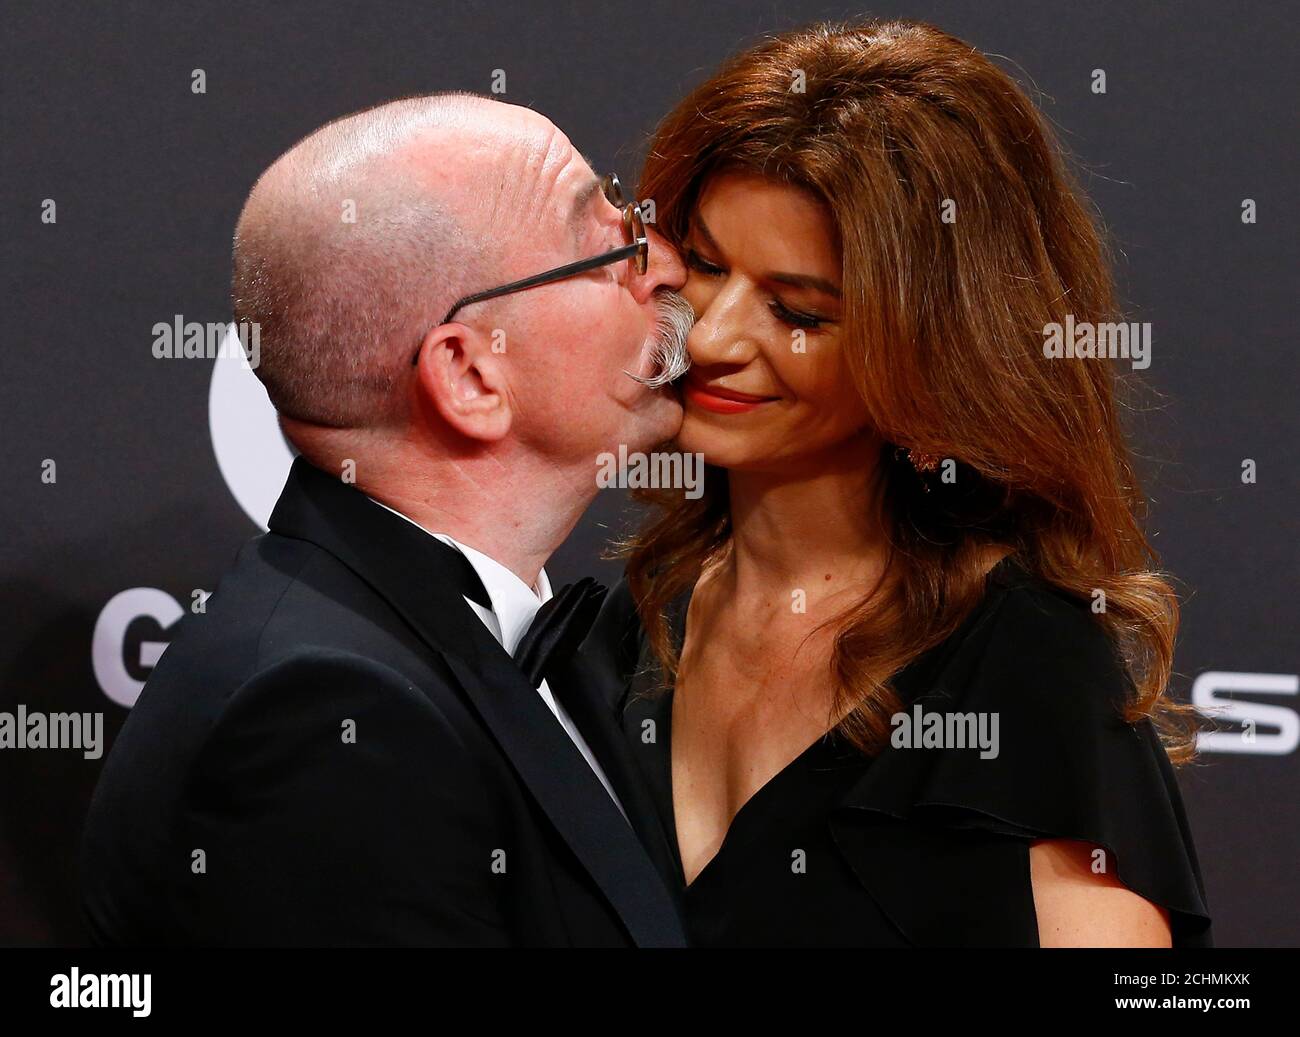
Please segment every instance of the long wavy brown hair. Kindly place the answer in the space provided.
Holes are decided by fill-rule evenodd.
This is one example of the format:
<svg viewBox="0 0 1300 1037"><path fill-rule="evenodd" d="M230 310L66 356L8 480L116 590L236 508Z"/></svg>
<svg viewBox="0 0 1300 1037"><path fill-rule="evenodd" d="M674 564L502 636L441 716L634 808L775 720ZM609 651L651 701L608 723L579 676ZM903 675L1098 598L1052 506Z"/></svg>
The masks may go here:
<svg viewBox="0 0 1300 1037"><path fill-rule="evenodd" d="M982 597L989 553L1012 554L1025 569L1070 596L1106 605L1098 615L1132 681L1125 719L1152 718L1172 761L1185 762L1195 753L1192 709L1166 698L1179 612L1177 599L1142 529L1145 507L1118 420L1113 360L1044 358L1045 324L1117 321L1109 255L1049 128L1016 82L968 44L925 23L873 20L857 25L819 25L764 40L732 59L664 117L653 138L637 196L653 201L658 230L680 246L704 182L721 169L753 172L812 192L827 205L839 234L844 284L842 334L851 375L885 444L874 476L891 545L883 580L837 622L831 661L838 729L867 755L887 744L891 716L903 706L889 679L911 661L955 632ZM654 507L650 523L623 544L629 584L666 684L674 678L681 648L669 628L668 607L728 550L731 532L726 472L708 467L703 495L695 501L669 490L638 493ZM953 486L920 477L899 447L956 462Z"/></svg>

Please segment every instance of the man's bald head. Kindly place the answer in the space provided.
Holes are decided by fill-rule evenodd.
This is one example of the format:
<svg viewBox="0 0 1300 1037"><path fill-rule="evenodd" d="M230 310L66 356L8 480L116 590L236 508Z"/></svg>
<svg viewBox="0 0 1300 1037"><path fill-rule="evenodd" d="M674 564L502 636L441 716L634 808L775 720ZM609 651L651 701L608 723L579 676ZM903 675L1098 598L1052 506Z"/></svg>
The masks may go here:
<svg viewBox="0 0 1300 1037"><path fill-rule="evenodd" d="M499 263L482 247L496 221L496 199L509 190L508 178L490 160L498 128L541 117L477 95L456 93L409 98L363 111L326 124L287 151L257 181L243 209L235 232L232 292L235 319L259 325L260 363L257 371L279 413L303 422L338 427L380 426L403 417L405 397L400 387L420 338L459 296L496 282Z"/></svg>

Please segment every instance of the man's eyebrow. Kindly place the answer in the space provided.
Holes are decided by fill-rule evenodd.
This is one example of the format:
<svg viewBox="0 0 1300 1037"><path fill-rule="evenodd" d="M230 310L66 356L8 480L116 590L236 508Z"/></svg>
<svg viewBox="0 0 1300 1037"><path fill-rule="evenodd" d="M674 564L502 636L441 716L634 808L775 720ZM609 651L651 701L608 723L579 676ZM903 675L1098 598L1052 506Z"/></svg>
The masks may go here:
<svg viewBox="0 0 1300 1037"><path fill-rule="evenodd" d="M567 223L576 238L580 233L583 219L589 207L592 200L602 190L602 181L598 176L582 187L574 196Z"/></svg>
<svg viewBox="0 0 1300 1037"><path fill-rule="evenodd" d="M793 287L817 290L839 300L842 296L841 289L826 279L812 275L778 272L764 273L764 279L775 283L786 284ZM697 213L692 220L692 224L712 250L719 255L723 252L702 218Z"/></svg>

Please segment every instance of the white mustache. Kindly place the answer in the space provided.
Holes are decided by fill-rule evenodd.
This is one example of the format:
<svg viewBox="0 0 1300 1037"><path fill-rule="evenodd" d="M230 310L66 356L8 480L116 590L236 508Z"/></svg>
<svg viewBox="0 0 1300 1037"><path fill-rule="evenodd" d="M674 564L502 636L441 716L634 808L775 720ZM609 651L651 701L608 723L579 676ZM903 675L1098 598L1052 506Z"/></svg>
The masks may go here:
<svg viewBox="0 0 1300 1037"><path fill-rule="evenodd" d="M659 298L658 314L650 351L653 374L641 376L626 372L630 378L649 388L656 389L666 386L682 376L690 368L690 358L686 346L687 337L696 319L693 308L681 295L670 290L662 290L657 293Z"/></svg>

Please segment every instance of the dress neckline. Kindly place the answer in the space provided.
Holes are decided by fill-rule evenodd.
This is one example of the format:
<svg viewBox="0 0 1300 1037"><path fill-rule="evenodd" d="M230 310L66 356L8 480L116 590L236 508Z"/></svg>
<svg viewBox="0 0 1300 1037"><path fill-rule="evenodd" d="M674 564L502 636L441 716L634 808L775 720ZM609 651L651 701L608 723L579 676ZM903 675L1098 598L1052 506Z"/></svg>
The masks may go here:
<svg viewBox="0 0 1300 1037"><path fill-rule="evenodd" d="M786 784L796 776L805 773L824 757L826 766L843 763L845 747L839 746L841 739L833 728L816 738L750 795L731 818L717 848L690 882L686 882L685 869L677 834L676 811L672 759L672 703L676 688L670 687L659 696L656 708L662 713L660 728L665 732L664 751L661 756L661 786L666 792L666 827L671 837L671 845L678 870L678 879L684 891L694 891L707 876L716 871L725 853L729 855L744 840L750 824L750 818Z"/></svg>
<svg viewBox="0 0 1300 1037"><path fill-rule="evenodd" d="M770 798L793 774L802 772L812 758L822 750L842 741L835 727L823 733L770 777L743 802L729 822L718 847L691 881L687 883L677 832L672 743L672 704L676 691L675 684L661 693L659 707L663 712L661 727L666 733L662 780L666 795L666 825L682 888L688 892L695 889L703 878L712 871L724 852L737 841L737 831L757 800ZM1006 555L985 573L986 593L981 605L987 602L989 592L996 586L1010 586L1028 575L1012 555ZM695 588L694 584L667 609L671 627L679 645L684 645L686 620ZM839 745L840 752L856 753L852 746ZM864 767L871 761L860 757L859 761Z"/></svg>

